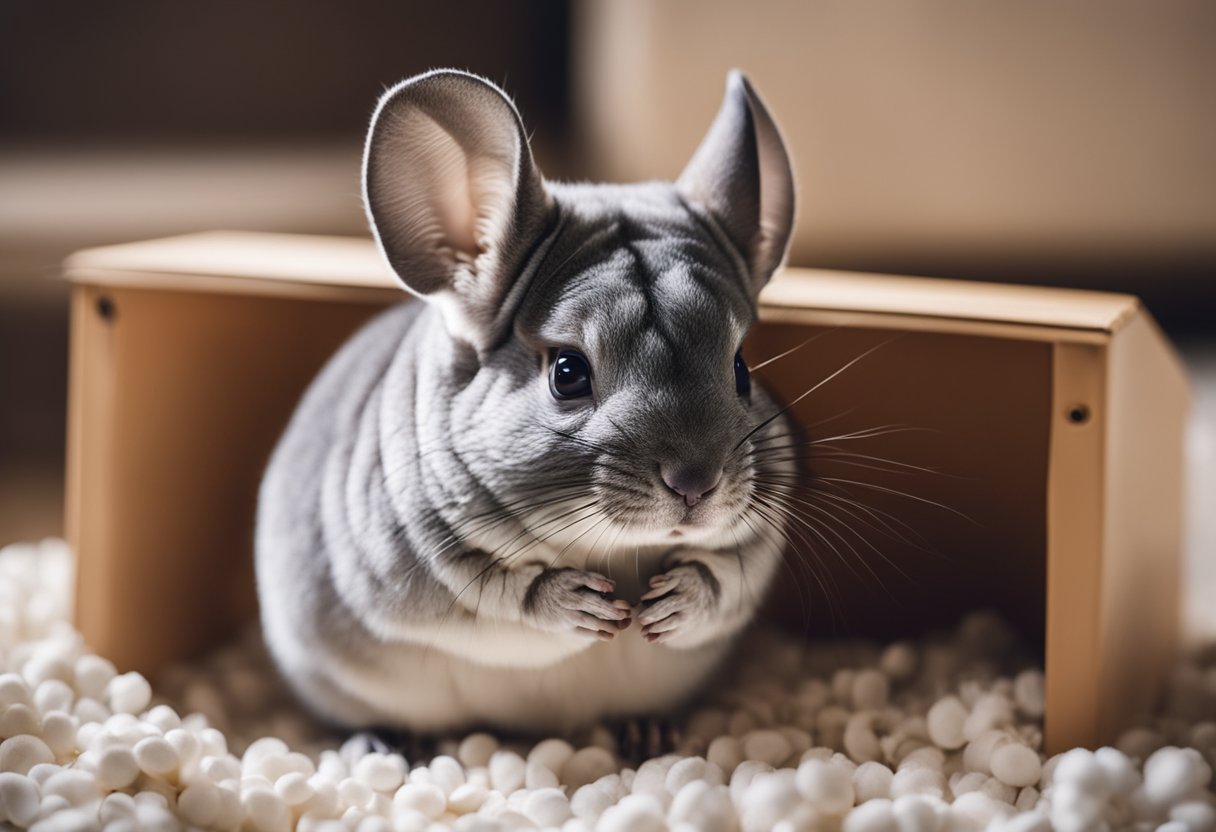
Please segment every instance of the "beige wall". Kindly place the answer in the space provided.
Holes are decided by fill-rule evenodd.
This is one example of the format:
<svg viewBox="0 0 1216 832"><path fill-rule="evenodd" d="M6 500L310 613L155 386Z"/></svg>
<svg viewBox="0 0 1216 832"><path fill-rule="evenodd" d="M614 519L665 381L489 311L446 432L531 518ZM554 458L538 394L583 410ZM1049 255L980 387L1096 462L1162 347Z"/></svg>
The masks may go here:
<svg viewBox="0 0 1216 832"><path fill-rule="evenodd" d="M1206 1L1020 0L1016 2L725 0L584 0L577 6L574 57L584 127L595 142L598 173L623 180L676 175L718 106L725 71L734 65L748 71L785 131L799 175L801 205L793 263L1118 285L1168 274L1194 282L1216 267L1216 4Z"/></svg>

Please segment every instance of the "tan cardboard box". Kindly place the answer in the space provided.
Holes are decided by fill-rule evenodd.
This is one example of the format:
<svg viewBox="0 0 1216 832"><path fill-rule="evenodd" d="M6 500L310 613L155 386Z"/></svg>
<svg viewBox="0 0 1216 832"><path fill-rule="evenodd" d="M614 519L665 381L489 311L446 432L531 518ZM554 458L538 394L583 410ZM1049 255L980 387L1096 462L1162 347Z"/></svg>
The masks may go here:
<svg viewBox="0 0 1216 832"><path fill-rule="evenodd" d="M1149 708L1178 643L1183 430L1188 408L1188 387L1176 355L1135 298L1126 295L787 269L767 287L745 357L797 414L809 444L791 449L812 475L789 501L791 550L771 615L815 638L867 634L898 638L952 623L971 609L993 608L1009 618L1045 657L1047 693L1046 735L1049 750L1106 742L1135 715ZM368 239L215 232L80 252L66 264L73 289L68 518L69 538L79 554L76 621L90 644L125 669L149 670L205 650L246 625L256 612L250 555L257 484L271 448L310 378L342 340L377 310L404 297Z"/></svg>

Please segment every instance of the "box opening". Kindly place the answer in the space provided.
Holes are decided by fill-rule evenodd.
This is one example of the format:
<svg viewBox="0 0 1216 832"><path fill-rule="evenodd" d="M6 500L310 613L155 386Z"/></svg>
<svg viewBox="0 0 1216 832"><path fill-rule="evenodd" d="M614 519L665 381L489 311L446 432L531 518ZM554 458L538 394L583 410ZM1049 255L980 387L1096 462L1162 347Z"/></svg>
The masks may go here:
<svg viewBox="0 0 1216 832"><path fill-rule="evenodd" d="M751 335L744 354L753 366L793 349L756 372L787 404L816 388L790 408L807 434L790 453L805 458L808 476L788 501L798 516L791 524L789 565L775 590L771 612L782 624L815 636L867 636L899 638L954 624L965 611L993 608L1017 626L1032 647L1042 651L1046 613L1047 492L1052 392L1051 343L964 335L762 322Z"/></svg>

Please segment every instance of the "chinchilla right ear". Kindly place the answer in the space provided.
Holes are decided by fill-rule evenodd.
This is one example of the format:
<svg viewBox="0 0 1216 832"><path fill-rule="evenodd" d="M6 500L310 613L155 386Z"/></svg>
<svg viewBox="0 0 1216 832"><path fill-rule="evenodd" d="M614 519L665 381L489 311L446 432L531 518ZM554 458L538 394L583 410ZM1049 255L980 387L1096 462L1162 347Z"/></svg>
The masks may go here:
<svg viewBox="0 0 1216 832"><path fill-rule="evenodd" d="M483 351L493 346L505 332L513 310L513 288L521 268L553 217L553 204L534 162L520 116L504 92L485 79L455 70L437 70L401 82L383 95L373 117L365 148L363 178L365 205L373 232L391 267L408 290L439 305L450 333Z"/></svg>

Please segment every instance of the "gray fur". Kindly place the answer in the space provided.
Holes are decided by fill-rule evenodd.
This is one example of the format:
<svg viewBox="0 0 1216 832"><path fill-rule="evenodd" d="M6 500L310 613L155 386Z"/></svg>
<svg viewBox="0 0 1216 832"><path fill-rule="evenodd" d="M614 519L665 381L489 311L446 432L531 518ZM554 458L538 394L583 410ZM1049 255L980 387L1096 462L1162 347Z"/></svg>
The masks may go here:
<svg viewBox="0 0 1216 832"><path fill-rule="evenodd" d="M407 289L425 298L384 312L342 348L312 384L275 452L262 484L257 533L257 570L265 637L281 669L304 701L336 723L447 731L478 724L529 730L563 730L601 717L663 711L686 699L725 656L734 635L749 622L780 561L782 530L752 509L753 478L761 471L788 474L790 463L756 461L754 443L789 431L771 398L756 384L749 402L736 394L733 357L755 317L755 297L784 254L793 218L793 180L777 128L744 78L732 73L722 111L678 184L597 185L545 183L536 169L515 108L493 84L463 73L442 70L406 81L384 95L370 130L364 169L368 214L386 257ZM579 348L591 362L594 391L591 398L559 402L548 390L548 360L561 347ZM688 466L722 475L716 488L691 507L663 482L663 471Z"/></svg>

